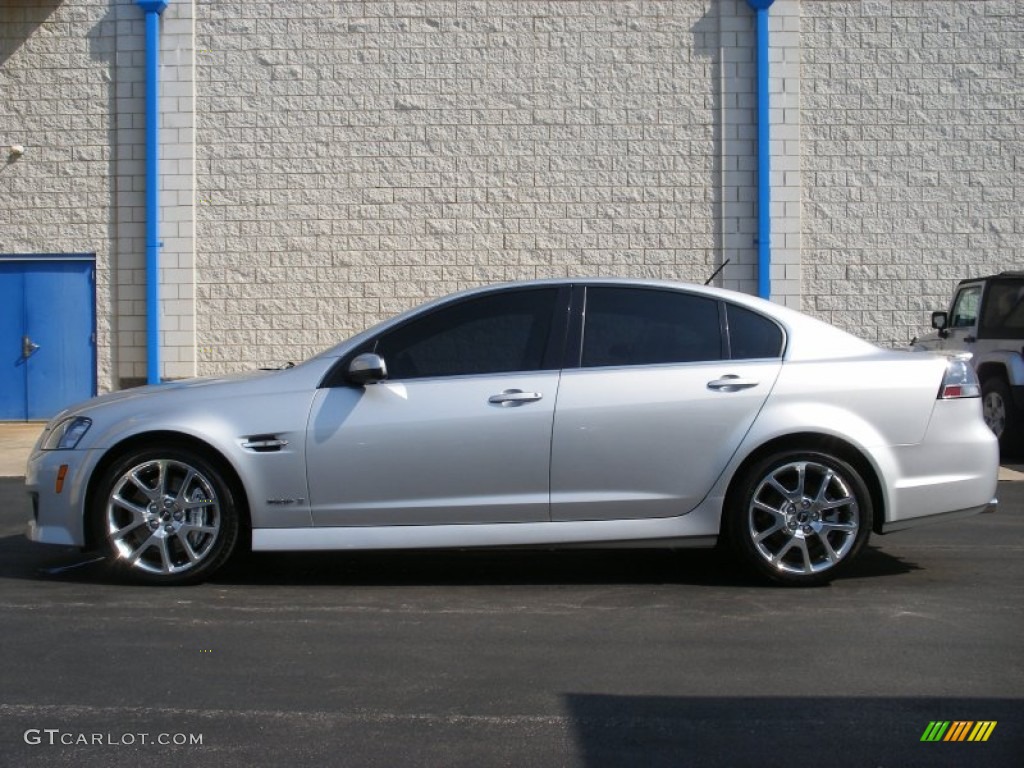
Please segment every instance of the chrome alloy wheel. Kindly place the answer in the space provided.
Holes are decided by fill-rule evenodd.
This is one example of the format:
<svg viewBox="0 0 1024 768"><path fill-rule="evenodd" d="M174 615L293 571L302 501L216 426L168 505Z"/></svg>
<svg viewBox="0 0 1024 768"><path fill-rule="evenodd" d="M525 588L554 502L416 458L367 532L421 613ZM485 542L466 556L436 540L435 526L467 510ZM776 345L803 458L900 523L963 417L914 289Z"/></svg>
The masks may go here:
<svg viewBox="0 0 1024 768"><path fill-rule="evenodd" d="M760 481L752 494L747 516L748 533L755 550L770 568L785 574L808 575L828 571L844 559L856 545L861 520L858 502L849 482L839 471L822 463L800 460L775 466Z"/></svg>
<svg viewBox="0 0 1024 768"><path fill-rule="evenodd" d="M137 464L126 471L115 481L107 498L105 519L107 540L119 559L133 570L159 575L182 574L202 564L214 550L223 520L221 505L212 482L202 471L182 461L165 459L154 459Z"/></svg>

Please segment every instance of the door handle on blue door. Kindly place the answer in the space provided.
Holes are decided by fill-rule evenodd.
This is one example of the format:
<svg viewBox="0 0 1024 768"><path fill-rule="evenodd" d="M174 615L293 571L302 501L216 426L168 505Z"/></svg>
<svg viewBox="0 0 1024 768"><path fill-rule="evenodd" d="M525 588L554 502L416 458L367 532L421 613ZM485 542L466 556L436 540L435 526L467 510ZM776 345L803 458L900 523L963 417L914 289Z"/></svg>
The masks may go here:
<svg viewBox="0 0 1024 768"><path fill-rule="evenodd" d="M742 378L737 375L730 374L708 382L706 386L710 389L728 392L732 392L757 386L759 382L758 380Z"/></svg>
<svg viewBox="0 0 1024 768"><path fill-rule="evenodd" d="M41 347L33 342L32 341L29 336L25 335L22 340L22 357L27 358Z"/></svg>
<svg viewBox="0 0 1024 768"><path fill-rule="evenodd" d="M519 406L525 403L537 401L542 399L542 394L537 392L527 392L517 389L511 389L501 392L503 393L493 395L488 398L488 403L499 405L503 407L510 407Z"/></svg>

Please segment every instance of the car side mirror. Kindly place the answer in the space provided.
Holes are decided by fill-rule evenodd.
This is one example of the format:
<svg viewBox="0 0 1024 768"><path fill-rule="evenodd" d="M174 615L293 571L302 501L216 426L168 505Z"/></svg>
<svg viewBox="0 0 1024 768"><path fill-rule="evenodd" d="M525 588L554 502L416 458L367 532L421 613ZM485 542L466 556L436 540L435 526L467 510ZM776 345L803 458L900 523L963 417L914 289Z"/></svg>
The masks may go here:
<svg viewBox="0 0 1024 768"><path fill-rule="evenodd" d="M356 356L349 364L346 378L352 384L362 385L375 384L388 378L387 367L383 358L373 353L364 353Z"/></svg>
<svg viewBox="0 0 1024 768"><path fill-rule="evenodd" d="M939 331L939 335L944 338L948 332L948 314L944 311L934 311L931 316L931 327Z"/></svg>

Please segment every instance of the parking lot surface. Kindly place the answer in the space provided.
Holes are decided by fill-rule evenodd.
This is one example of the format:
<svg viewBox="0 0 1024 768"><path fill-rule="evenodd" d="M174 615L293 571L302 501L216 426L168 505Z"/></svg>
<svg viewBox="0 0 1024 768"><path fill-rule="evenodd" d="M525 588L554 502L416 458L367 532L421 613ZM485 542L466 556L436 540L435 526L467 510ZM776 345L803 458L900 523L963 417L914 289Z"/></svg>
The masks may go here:
<svg viewBox="0 0 1024 768"><path fill-rule="evenodd" d="M825 588L797 590L762 587L739 576L709 551L487 552L250 555L212 582L192 588L147 588L115 584L100 566L76 550L30 544L23 536L26 507L20 478L0 479L0 616L4 650L0 680L0 764L24 766L214 765L465 766L1019 766L1024 755L1024 483L1000 483L1000 512L876 538L849 575ZM922 735L933 722L996 722L986 742L922 742Z"/></svg>

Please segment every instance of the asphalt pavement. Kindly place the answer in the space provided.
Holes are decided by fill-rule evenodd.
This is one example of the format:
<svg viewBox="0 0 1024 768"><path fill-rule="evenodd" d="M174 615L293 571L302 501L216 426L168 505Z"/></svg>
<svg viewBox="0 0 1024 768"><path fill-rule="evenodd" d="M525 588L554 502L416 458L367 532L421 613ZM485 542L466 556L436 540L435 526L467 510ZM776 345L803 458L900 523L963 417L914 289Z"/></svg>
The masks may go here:
<svg viewBox="0 0 1024 768"><path fill-rule="evenodd" d="M875 538L849 575L824 588L794 590L763 587L735 574L729 564L710 551L359 553L248 556L208 584L187 588L149 588L117 584L88 556L69 548L32 545L22 536L27 511L20 479L0 479L0 765L25 766L475 766L986 766L1021 766L1024 753L1024 483L1000 483L1000 512ZM921 741L935 722L995 722L985 742Z"/></svg>

